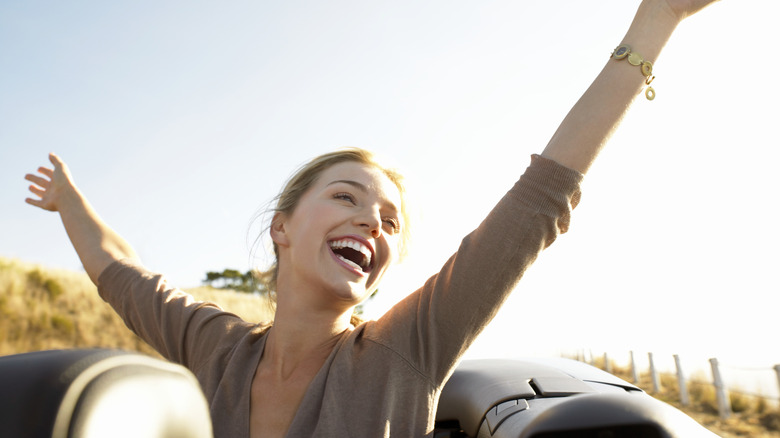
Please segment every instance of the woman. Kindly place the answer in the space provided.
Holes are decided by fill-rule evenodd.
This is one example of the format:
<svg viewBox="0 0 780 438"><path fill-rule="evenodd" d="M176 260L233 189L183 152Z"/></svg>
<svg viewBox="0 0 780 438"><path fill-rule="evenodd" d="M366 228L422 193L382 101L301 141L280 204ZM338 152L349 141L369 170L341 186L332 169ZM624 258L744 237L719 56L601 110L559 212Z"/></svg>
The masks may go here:
<svg viewBox="0 0 780 438"><path fill-rule="evenodd" d="M299 172L282 192L269 231L278 261L270 276L279 301L272 328L251 324L206 303L198 303L141 266L132 248L103 222L76 187L63 161L51 154L53 169L39 168L39 175L27 175L34 196L26 202L44 209L58 212L89 276L97 284L102 297L112 305L133 330L168 358L189 367L196 374L210 403L215 435L228 437L329 436L430 436L439 393L458 359L492 317L535 257L568 227L570 212L578 203L580 181L630 105L643 88L651 99L652 64L679 22L714 0L644 0L619 48L583 96L572 109L540 156L534 156L524 175L437 274L376 321L351 325L352 310L374 291L388 268L403 253L407 226L403 189L399 176L375 163L365 151L351 150L320 156Z"/></svg>

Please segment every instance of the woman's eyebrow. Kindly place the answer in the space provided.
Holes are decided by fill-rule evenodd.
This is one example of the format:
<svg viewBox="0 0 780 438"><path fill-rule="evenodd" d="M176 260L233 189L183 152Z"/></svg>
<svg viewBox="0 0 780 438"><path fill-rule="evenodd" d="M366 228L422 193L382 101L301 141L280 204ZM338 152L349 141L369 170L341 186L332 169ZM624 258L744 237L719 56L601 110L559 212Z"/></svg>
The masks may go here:
<svg viewBox="0 0 780 438"><path fill-rule="evenodd" d="M367 186L363 184L356 181L350 180L336 180L331 182L327 185L329 186L340 183L344 183L352 186L364 192L368 192L369 190Z"/></svg>
<svg viewBox="0 0 780 438"><path fill-rule="evenodd" d="M359 182L352 180L335 180L329 183L328 183L326 187L337 184L342 183L347 184L356 188L362 192L369 193L369 187ZM398 212L399 208L391 201L387 200L387 204L394 212Z"/></svg>

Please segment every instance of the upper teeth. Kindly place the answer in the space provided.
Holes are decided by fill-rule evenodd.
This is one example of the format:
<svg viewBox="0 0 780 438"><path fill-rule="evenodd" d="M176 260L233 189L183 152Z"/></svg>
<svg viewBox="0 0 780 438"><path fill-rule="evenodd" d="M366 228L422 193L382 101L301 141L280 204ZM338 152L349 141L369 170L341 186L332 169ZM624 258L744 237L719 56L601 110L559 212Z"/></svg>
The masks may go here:
<svg viewBox="0 0 780 438"><path fill-rule="evenodd" d="M359 252L364 255L364 265L366 266L370 265L372 257L372 253L370 249L365 245L357 241L346 239L329 242L330 247L333 249L350 248Z"/></svg>

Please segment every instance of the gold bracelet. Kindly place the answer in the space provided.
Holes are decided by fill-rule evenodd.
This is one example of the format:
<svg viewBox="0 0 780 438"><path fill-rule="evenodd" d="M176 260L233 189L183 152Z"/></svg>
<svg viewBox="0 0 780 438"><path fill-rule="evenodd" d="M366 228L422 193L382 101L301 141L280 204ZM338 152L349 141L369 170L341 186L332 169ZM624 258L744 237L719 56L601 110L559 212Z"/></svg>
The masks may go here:
<svg viewBox="0 0 780 438"><path fill-rule="evenodd" d="M656 94L654 89L650 85L655 78L652 74L653 66L650 61L645 61L640 54L633 52L630 46L626 44L619 45L612 53L610 57L616 60L621 60L627 58L629 64L636 66L640 66L641 72L645 79L645 84L648 86L645 92L646 99L651 101L655 98Z"/></svg>

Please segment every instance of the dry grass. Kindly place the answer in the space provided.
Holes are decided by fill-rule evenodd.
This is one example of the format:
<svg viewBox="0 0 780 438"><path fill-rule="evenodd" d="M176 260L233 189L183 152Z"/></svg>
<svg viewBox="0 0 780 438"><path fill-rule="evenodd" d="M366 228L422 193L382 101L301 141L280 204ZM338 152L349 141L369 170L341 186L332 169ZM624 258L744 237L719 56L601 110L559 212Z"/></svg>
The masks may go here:
<svg viewBox="0 0 780 438"><path fill-rule="evenodd" d="M157 355L154 351L127 329L122 321L98 295L96 288L84 273L53 269L0 257L0 355L51 349L100 347L121 349ZM202 287L188 291L198 299L215 302L225 309L241 316L246 320L259 322L269 319L271 314L264 299L245 294Z"/></svg>
<svg viewBox="0 0 780 438"><path fill-rule="evenodd" d="M730 419L724 420L719 417L717 400L714 386L708 383L699 383L708 381L707 376L693 376L687 384L690 404L684 407L680 402L680 392L676 377L669 375L661 375L660 389L659 393L653 393L653 386L650 374L640 374L639 382L635 384L658 399L670 404L683 411L711 431L724 438L780 438L780 408L770 405L765 399L733 393L730 394L733 414ZM623 368L612 363L611 369L614 374L631 383L631 372L629 368ZM603 359L596 361L595 365L603 369Z"/></svg>

